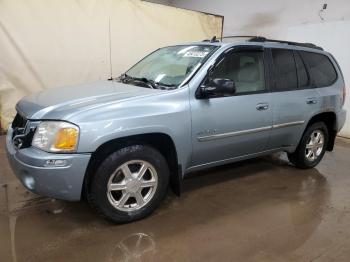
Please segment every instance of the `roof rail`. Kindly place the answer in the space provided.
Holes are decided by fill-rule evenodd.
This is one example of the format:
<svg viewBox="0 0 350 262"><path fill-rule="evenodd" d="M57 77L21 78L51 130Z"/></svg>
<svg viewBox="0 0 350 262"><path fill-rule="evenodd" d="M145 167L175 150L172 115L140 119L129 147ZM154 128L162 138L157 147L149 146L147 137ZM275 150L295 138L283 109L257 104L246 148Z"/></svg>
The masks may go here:
<svg viewBox="0 0 350 262"><path fill-rule="evenodd" d="M257 36L248 40L248 41L253 42L273 42L286 44L296 46L298 46L312 48L320 50L323 50L323 48L311 43L303 43L288 41L278 40L272 39L268 39L264 37L258 36Z"/></svg>
<svg viewBox="0 0 350 262"><path fill-rule="evenodd" d="M272 39L269 39L261 36L243 35L232 35L230 36L226 36L220 37L220 40L216 38L216 36L209 40L210 39L203 40L203 42L210 42L212 43L222 41L223 39L232 38L250 38L246 41L253 42L270 42L281 43L290 45L297 46L312 48L320 50L324 51L323 50L323 48L314 44L310 43L303 43L288 41Z"/></svg>
<svg viewBox="0 0 350 262"><path fill-rule="evenodd" d="M233 38L255 38L259 36L253 35L232 35L230 36L225 36L221 37L221 41L222 39Z"/></svg>
<svg viewBox="0 0 350 262"><path fill-rule="evenodd" d="M234 38L255 38L259 36L253 35L255 36L251 35L232 35L230 36L223 36L219 38L218 38L215 36L214 36L210 39L206 39L201 42L219 42L223 40L221 39Z"/></svg>

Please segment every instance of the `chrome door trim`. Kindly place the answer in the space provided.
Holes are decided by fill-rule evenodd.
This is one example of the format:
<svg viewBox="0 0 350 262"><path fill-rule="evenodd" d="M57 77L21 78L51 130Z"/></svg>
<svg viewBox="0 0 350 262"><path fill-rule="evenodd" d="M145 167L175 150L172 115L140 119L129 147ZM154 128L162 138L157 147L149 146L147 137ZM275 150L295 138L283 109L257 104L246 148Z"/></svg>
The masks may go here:
<svg viewBox="0 0 350 262"><path fill-rule="evenodd" d="M276 124L272 126L274 129L278 128L282 128L291 126L304 124L305 121L303 120L299 121L297 121L284 123L280 124Z"/></svg>
<svg viewBox="0 0 350 262"><path fill-rule="evenodd" d="M256 133L273 129L288 127L298 125L304 124L304 120L300 121L288 122L286 123L278 124L270 126L266 126L257 128L244 130L231 132L223 133L197 137L197 140L200 142L210 141L218 139L226 138L243 135L249 134Z"/></svg>
<svg viewBox="0 0 350 262"><path fill-rule="evenodd" d="M251 129L238 131L232 132L223 133L197 137L197 140L200 142L208 141L225 138L236 136L243 135L265 131L269 130L273 127L271 126L266 126L264 127L257 128Z"/></svg>

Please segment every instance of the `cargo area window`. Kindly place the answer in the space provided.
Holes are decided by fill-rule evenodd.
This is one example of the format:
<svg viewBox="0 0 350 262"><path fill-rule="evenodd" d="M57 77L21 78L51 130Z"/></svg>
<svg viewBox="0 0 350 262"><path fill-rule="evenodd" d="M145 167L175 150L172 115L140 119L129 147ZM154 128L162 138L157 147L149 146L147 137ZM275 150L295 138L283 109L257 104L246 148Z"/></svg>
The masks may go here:
<svg viewBox="0 0 350 262"><path fill-rule="evenodd" d="M300 53L303 59L307 65L308 67L313 84L317 87L323 87L332 85L336 80L337 78L337 74L334 67L332 63L327 56L320 54L311 52L301 51L300 52Z"/></svg>

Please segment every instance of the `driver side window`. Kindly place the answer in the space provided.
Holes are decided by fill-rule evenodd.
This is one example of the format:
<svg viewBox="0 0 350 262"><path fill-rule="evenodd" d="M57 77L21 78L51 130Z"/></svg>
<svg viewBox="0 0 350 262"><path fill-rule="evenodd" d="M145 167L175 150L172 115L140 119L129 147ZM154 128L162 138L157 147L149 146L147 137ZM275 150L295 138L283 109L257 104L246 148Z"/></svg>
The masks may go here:
<svg viewBox="0 0 350 262"><path fill-rule="evenodd" d="M264 64L263 61L263 51L256 51L251 50L247 51L234 51L226 55L216 66L211 73L210 78L223 78L233 80L235 84L236 90L236 94L240 94L263 91L265 90Z"/></svg>

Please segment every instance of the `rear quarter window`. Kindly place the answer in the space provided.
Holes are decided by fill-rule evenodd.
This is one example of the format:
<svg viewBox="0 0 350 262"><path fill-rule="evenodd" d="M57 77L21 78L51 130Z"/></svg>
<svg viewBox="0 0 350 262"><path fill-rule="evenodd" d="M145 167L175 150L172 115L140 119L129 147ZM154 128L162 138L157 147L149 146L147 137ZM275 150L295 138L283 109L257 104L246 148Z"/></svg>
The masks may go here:
<svg viewBox="0 0 350 262"><path fill-rule="evenodd" d="M337 74L335 69L332 63L328 57L322 54L315 53L303 51L299 51L303 59L307 65L309 70L310 75L313 83L316 87L324 87L332 85L336 80L337 78Z"/></svg>

